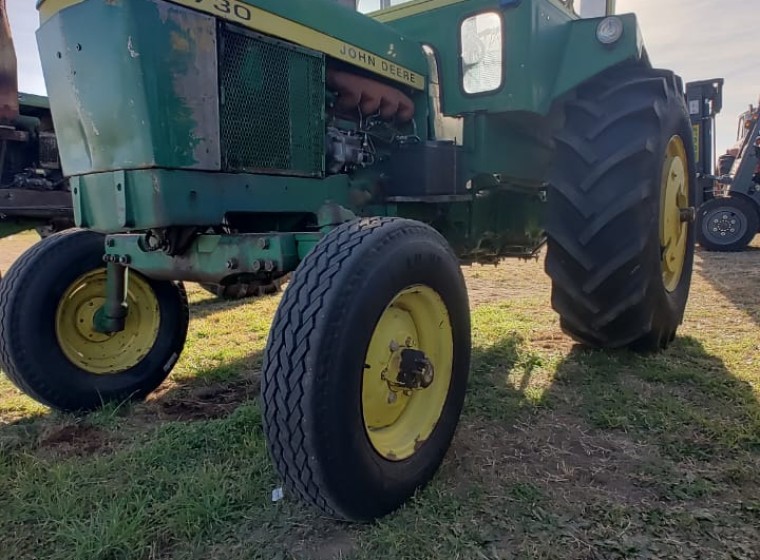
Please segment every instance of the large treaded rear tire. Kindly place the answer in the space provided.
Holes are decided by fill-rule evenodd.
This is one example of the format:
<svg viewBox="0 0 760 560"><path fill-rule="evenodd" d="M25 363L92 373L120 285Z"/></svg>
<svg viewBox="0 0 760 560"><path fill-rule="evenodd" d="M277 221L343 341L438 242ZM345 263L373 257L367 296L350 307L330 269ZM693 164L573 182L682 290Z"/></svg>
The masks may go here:
<svg viewBox="0 0 760 560"><path fill-rule="evenodd" d="M694 225L690 222L682 274L675 290L666 291L661 265L660 226L661 187L666 148L671 138L676 135L683 141L688 159L689 206L693 208L696 182L692 134L680 80L672 72L629 66L615 69L582 86L564 106L565 127L555 135L556 151L547 194L547 228L548 240L546 270L552 281L552 306L558 312L562 329L581 344L596 348L630 348L647 352L664 348L672 341L681 322L688 297L694 252Z"/></svg>
<svg viewBox="0 0 760 560"><path fill-rule="evenodd" d="M393 511L431 479L443 459L455 431L464 400L470 360L470 323L467 291L458 261L443 237L433 229L416 221L396 218L368 218L341 225L324 237L299 265L277 311L265 351L262 384L263 417L269 451L287 491L332 517L365 522ZM411 286L426 286L438 292L450 316L453 354L451 380L438 420L428 438L416 442L414 454L401 460L388 460L374 450L362 419L362 372L372 368L364 361L375 326L396 292Z"/></svg>

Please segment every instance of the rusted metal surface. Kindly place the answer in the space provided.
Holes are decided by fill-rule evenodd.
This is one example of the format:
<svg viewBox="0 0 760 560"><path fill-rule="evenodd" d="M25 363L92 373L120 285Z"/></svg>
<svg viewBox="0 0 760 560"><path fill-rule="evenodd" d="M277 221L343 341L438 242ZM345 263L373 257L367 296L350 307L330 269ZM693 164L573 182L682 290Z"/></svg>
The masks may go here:
<svg viewBox="0 0 760 560"><path fill-rule="evenodd" d="M0 0L0 123L14 123L19 114L17 71L17 62L6 5L6 0Z"/></svg>
<svg viewBox="0 0 760 560"><path fill-rule="evenodd" d="M360 109L362 115L370 115L378 112L383 120L391 120L395 118L400 123L408 122L414 115L415 107L413 101L406 95L394 87L389 86L378 81L342 71L328 69L327 76L327 85L335 89L340 95L338 102L338 108L344 111L350 111Z"/></svg>
<svg viewBox="0 0 760 560"><path fill-rule="evenodd" d="M174 94L185 106L188 111L195 141L193 153L196 167L206 169L218 169L221 161L220 141L218 132L219 114L216 25L215 19L181 7L171 5L155 0L157 9L162 13L168 26L173 27L169 34L173 60L177 62L172 73Z"/></svg>

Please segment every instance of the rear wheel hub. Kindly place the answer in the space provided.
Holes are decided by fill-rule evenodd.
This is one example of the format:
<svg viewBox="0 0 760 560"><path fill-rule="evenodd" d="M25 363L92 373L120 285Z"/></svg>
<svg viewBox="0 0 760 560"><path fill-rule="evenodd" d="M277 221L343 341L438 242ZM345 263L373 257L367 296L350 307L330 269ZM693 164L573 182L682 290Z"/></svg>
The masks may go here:
<svg viewBox="0 0 760 560"><path fill-rule="evenodd" d="M668 143L661 184L660 227L661 265L663 282L667 291L672 292L678 287L682 276L685 262L688 237L688 224L694 212L689 208L689 184L687 164L688 160L683 142L679 136L673 136Z"/></svg>

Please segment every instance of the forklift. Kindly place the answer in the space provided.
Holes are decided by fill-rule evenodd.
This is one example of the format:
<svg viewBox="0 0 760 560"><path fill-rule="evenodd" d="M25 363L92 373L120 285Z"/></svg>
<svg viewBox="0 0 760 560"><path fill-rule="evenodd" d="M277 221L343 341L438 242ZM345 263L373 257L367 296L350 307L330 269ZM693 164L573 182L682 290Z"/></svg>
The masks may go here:
<svg viewBox="0 0 760 560"><path fill-rule="evenodd" d="M720 157L713 173L715 148L714 143L715 117L722 108L723 78L688 83L686 89L689 111L693 129L699 186L697 195L702 197L697 210L697 241L704 250L720 252L739 252L746 248L760 229L760 107L752 106L739 117L736 144Z"/></svg>

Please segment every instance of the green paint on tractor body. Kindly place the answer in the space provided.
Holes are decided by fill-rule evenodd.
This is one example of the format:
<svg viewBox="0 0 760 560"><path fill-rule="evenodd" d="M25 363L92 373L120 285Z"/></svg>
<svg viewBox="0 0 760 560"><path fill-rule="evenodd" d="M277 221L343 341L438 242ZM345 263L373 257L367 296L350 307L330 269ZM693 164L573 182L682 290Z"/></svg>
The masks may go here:
<svg viewBox="0 0 760 560"><path fill-rule="evenodd" d="M532 253L544 242L541 228L542 186L552 153L553 102L583 81L618 63L643 57L641 38L634 15L622 15L623 37L611 47L596 40L597 20L580 20L571 10L555 0L431 2L436 7L404 17L401 10L385 24L328 1L232 2L228 14L214 2L175 2L140 0L119 3L89 0L75 3L45 19L37 36L65 171L71 178L77 226L112 234L170 228L195 228L195 236L232 222L234 232L281 231L285 224L299 231L325 231L317 213L327 203L342 207L345 216L394 215L413 217L431 223L449 237L464 260L484 260ZM398 90L414 103L414 117L399 127L378 125L365 137L361 120L341 123L330 113L338 98L328 76L334 70L372 79ZM479 13L493 14L501 25L501 77L493 91L469 94L463 85L461 22ZM336 150L364 150L362 164L331 171ZM439 170L438 187L426 178L410 179L417 165ZM459 137L442 136L435 122L437 109ZM140 252L131 256L134 269L143 270ZM371 156L355 139L373 143ZM433 143L430 150L409 145ZM119 95L103 95L104 86ZM276 215L298 217L279 221ZM298 262L280 262L289 269ZM389 142L395 136L405 143Z"/></svg>
<svg viewBox="0 0 760 560"><path fill-rule="evenodd" d="M623 15L623 37L613 45L603 45L596 39L597 20L582 20L558 0L430 2L365 16L328 0L252 1L83 0L48 14L40 2L44 20L38 32L38 42L65 173L71 177L74 212L78 226L116 235L128 232L152 232L169 258L159 259L131 244L130 266L150 276L165 277L182 268L181 259L194 258L197 280L225 282L236 274L223 266L226 254L213 263L201 257L197 235L322 233L350 217L376 215L411 217L429 223L444 233L464 261L484 261L533 254L545 241L541 227L545 175L552 156L553 103L584 81L624 61L646 59L635 16ZM500 27L496 55L503 60L487 92L468 93L462 72L462 22L478 14L487 14ZM389 122L364 114L337 114L346 94L334 81L341 73L398 93L414 105L412 117ZM272 257L286 273L298 265L298 259Z"/></svg>

